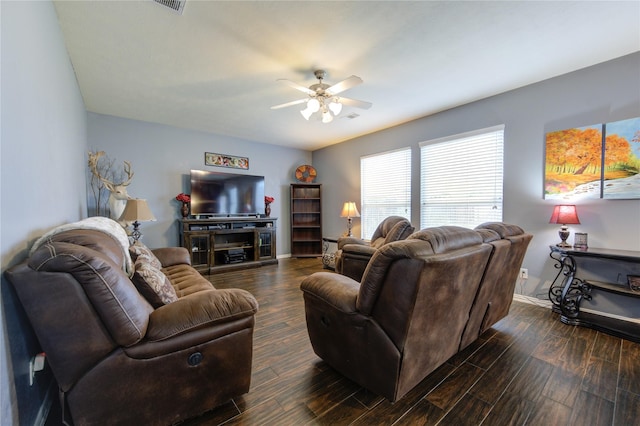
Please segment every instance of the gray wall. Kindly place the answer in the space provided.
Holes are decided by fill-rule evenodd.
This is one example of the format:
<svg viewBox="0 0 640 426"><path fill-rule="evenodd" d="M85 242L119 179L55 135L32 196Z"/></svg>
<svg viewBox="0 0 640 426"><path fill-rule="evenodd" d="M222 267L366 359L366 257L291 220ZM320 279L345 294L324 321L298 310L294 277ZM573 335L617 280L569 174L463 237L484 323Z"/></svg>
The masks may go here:
<svg viewBox="0 0 640 426"><path fill-rule="evenodd" d="M0 5L1 21L1 61L2 67L1 108L1 192L0 224L1 270L5 270L25 257L27 249L36 237L56 225L77 220L86 215L85 167L86 133L86 112L66 50L52 2L23 2L1 1ZM0 343L0 425L32 425L46 414L39 411L49 405L43 403L52 380L51 372L38 373L34 386L29 386L28 365L30 357L39 351L39 347L10 285L2 275L0 314L3 322Z"/></svg>
<svg viewBox="0 0 640 426"><path fill-rule="evenodd" d="M640 116L640 52L615 60L446 111L314 152L313 161L324 189L323 226L325 235L341 235L346 229L346 221L339 217L342 202L349 200L360 201L359 164L361 156L409 146L413 148L412 175L412 221L419 226L419 142L505 123L504 221L520 225L535 236L522 265L529 269L529 280L518 283L516 291L525 295L545 297L549 282L556 274L549 256L549 245L560 241L557 233L559 226L548 224L553 205L560 203L543 199L545 132L630 118ZM572 232L588 232L589 246L636 250L640 250L640 200L576 200L581 224L569 227ZM359 220L354 218L354 235L360 235Z"/></svg>
<svg viewBox="0 0 640 426"><path fill-rule="evenodd" d="M130 161L135 174L128 190L129 196L146 199L157 221L142 223L140 228L143 234L142 241L152 248L178 245L178 222L180 204L173 198L181 192L189 193L189 171L194 169L265 176L265 194L275 197L270 217L277 217L277 254L281 256L290 254L289 227L289 184L294 181L294 172L297 166L311 163L311 152L265 144L224 136L176 128L168 126L88 113L88 146L91 151L105 151L109 157L116 160L115 167L121 169L124 160ZM249 170L204 166L204 152L211 152L245 157L249 157Z"/></svg>

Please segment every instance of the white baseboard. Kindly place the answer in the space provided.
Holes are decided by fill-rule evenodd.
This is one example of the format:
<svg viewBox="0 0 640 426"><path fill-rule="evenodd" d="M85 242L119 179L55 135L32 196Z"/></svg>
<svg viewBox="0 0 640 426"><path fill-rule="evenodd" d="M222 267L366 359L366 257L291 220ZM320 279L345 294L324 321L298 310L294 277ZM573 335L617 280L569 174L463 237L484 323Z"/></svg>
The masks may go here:
<svg viewBox="0 0 640 426"><path fill-rule="evenodd" d="M551 309L552 305L551 301L547 300L544 300L529 296L527 296L520 294L514 294L513 299L515 301L531 304Z"/></svg>

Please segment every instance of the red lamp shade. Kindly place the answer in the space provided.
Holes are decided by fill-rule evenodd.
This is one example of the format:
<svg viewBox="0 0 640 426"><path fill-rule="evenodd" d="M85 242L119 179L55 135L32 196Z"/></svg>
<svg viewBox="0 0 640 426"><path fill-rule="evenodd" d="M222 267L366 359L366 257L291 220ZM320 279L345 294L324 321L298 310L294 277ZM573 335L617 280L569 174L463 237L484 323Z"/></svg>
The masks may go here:
<svg viewBox="0 0 640 426"><path fill-rule="evenodd" d="M549 223L566 225L569 224L580 224L575 205L555 205L554 209Z"/></svg>

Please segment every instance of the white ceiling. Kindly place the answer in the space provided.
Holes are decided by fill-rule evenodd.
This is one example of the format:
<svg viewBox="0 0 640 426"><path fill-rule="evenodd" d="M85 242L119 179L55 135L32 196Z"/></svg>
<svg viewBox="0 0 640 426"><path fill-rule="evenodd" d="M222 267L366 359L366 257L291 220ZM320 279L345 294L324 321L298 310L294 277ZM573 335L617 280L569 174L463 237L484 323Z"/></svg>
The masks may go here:
<svg viewBox="0 0 640 426"><path fill-rule="evenodd" d="M261 142L313 150L621 56L640 50L640 1L413 1L217 1L187 0L182 16L150 0L132 1L55 1L55 6L87 110L98 113L204 131ZM345 107L339 118L328 124L302 118L300 105L273 111L270 106L304 98L304 94L276 80L282 78L308 86L317 82L312 71L319 68L327 70L326 83L333 84L355 74L365 81L341 95L374 103L369 111ZM355 111L357 118L346 118Z"/></svg>

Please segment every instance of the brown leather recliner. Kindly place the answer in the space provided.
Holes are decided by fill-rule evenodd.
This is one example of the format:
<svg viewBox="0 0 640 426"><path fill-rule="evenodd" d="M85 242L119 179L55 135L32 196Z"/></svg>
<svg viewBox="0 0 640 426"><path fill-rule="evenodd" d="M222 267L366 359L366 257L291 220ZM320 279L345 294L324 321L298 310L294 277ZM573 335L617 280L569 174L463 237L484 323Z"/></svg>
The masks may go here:
<svg viewBox="0 0 640 426"><path fill-rule="evenodd" d="M6 272L26 312L57 381L66 419L77 425L119 424L168 425L195 416L248 391L250 386L254 319L259 305L251 294L241 289L218 290L190 266L188 252L182 248L165 248L154 251L176 292L177 300L155 308L140 294L122 267L126 253L112 237L100 231L83 229L67 231L54 235L33 252L29 259Z"/></svg>
<svg viewBox="0 0 640 426"><path fill-rule="evenodd" d="M370 242L354 237L342 237L338 239L337 244L338 249L335 255L336 272L352 278L359 282L371 258L377 249L388 243L405 239L414 232L415 228L411 225L410 221L403 217L399 216L390 216L381 222L376 229L373 234Z"/></svg>
<svg viewBox="0 0 640 426"><path fill-rule="evenodd" d="M392 401L399 399L462 348L463 339L478 335L479 330L492 326L491 322L509 308L493 300L503 299L502 292L512 298L513 288L505 283L515 282L522 260L520 255L526 244L517 245L515 252L509 234L504 240L493 230L478 231L454 226L444 226L415 232L405 240L385 244L375 252L360 282L339 274L324 272L314 273L302 281L301 288L304 298L307 328L314 352L339 372L364 387ZM475 317L486 311L492 319L481 318L480 326L470 325L470 316ZM486 302L482 287L485 283L502 295L489 295ZM496 255L496 245L507 250ZM528 242L531 236L514 239ZM497 270L502 270L504 277L496 277ZM486 307L500 304L500 310Z"/></svg>

